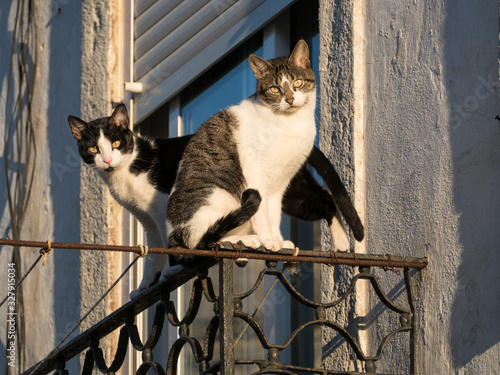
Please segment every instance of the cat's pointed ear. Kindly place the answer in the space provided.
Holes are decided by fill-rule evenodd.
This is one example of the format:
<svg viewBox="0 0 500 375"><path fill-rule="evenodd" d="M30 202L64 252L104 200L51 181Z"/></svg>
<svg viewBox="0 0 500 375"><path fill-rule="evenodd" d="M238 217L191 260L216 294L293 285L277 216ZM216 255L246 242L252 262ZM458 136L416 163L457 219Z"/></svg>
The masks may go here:
<svg viewBox="0 0 500 375"><path fill-rule="evenodd" d="M78 141L80 141L82 137L82 133L88 126L88 124L82 120L74 116L68 116L68 120L72 133L73 137Z"/></svg>
<svg viewBox="0 0 500 375"><path fill-rule="evenodd" d="M291 54L289 58L289 64L291 64L303 68L310 68L309 49L307 43L303 40L299 40Z"/></svg>
<svg viewBox="0 0 500 375"><path fill-rule="evenodd" d="M249 57L249 63L257 79L261 79L262 78L268 73L271 68L272 70L272 65L268 62L265 60L255 55L251 54Z"/></svg>
<svg viewBox="0 0 500 375"><path fill-rule="evenodd" d="M119 104L115 109L109 120L109 123L125 129L129 129L129 119L127 110L124 104Z"/></svg>

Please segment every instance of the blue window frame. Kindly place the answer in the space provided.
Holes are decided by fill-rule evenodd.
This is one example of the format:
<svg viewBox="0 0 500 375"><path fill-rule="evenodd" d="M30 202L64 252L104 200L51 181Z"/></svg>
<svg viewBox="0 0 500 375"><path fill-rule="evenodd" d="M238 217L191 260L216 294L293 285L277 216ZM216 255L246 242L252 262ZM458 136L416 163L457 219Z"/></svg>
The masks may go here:
<svg viewBox="0 0 500 375"><path fill-rule="evenodd" d="M226 73L216 80L201 92L192 92L193 88L188 88L181 96L182 132L183 135L194 133L199 126L209 118L221 110L230 106L237 104L249 96L255 93L256 83L257 82L254 74L245 58ZM261 45L258 49L250 49L246 46L253 43L247 43L236 51L236 55L244 54L246 58L250 52L261 56L263 49ZM218 69L224 68L221 63L214 68L215 72L209 72L205 79L214 75ZM199 87L201 82L195 82L194 88ZM252 39L259 44L262 45L262 42L258 43L259 37Z"/></svg>

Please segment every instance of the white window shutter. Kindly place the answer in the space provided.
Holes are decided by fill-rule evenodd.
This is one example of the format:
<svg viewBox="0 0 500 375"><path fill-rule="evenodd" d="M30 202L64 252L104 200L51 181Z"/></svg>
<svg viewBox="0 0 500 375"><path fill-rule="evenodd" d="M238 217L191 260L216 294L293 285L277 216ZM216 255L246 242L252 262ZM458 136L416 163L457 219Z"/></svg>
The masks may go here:
<svg viewBox="0 0 500 375"><path fill-rule="evenodd" d="M243 41L260 29L296 0L139 0L135 0L134 81L142 83L143 90L135 96L135 121L139 122L178 93L187 85Z"/></svg>

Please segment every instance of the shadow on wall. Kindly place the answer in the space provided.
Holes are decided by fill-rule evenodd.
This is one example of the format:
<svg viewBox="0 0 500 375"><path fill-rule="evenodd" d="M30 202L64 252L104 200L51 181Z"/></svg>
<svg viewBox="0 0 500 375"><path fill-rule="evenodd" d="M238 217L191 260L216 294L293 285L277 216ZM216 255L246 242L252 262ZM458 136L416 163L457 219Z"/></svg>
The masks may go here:
<svg viewBox="0 0 500 375"><path fill-rule="evenodd" d="M12 31L8 30L9 23L8 19L9 17L11 4L4 2L0 6L0 72L2 73L0 76L0 82L7 82L8 76L8 72L10 61L10 54L12 43ZM4 128L6 125L8 118L11 118L12 112L4 113L5 117L4 121L0 126L1 141L0 148L1 152L0 159L0 215L8 216L8 202L4 167L5 159L5 151L3 146L4 140ZM0 110L2 114L5 110L5 97L2 97L2 106ZM5 227L0 227L1 231L0 235L1 239L5 237ZM4 218L0 216L0 225L4 223ZM3 359L0 359L0 366L1 364Z"/></svg>
<svg viewBox="0 0 500 375"><path fill-rule="evenodd" d="M445 74L450 107L450 142L452 149L454 180L454 205L460 216L460 241L463 251L457 277L457 290L451 311L451 347L455 370L465 367L477 356L485 353L492 347L500 343L500 329L498 314L500 310L500 253L498 247L500 243L500 222L498 215L500 208L500 123L494 118L499 114L498 77L499 34L498 29L498 5L496 1L473 2L461 0L446 2L447 16L445 31Z"/></svg>
<svg viewBox="0 0 500 375"><path fill-rule="evenodd" d="M80 115L81 77L82 3L78 1L61 0L52 2L49 7L48 22L46 26L50 29L49 39L50 53L48 57L49 85L47 89L48 99L47 137L50 161L51 198L55 217L53 239L59 242L80 242L80 160L75 141L71 134L67 119L68 115ZM54 323L55 339L56 346L80 319L81 310L80 299L81 270L79 252L71 251L54 253ZM71 373L80 371L78 357L65 365Z"/></svg>
<svg viewBox="0 0 500 375"><path fill-rule="evenodd" d="M12 33L8 32L7 28L8 24L8 16L9 14L7 4L3 3L0 6L0 67L3 67L0 71L5 72L9 65L9 55L3 51L10 51L10 47L12 42ZM3 147L3 134L5 123L0 126L0 133L2 136L0 149L2 150L2 154L0 157L1 172L0 173L0 216L7 212L7 192L5 179L4 166L5 157ZM0 368L7 369L7 359L5 355L1 355L0 358ZM0 238L5 238L4 232L5 228L2 227L3 221L3 217L0 217ZM6 353L6 346L0 341L0 353ZM2 323L3 327L0 328L3 332L8 327L4 319L2 319ZM1 74L0 82L4 82L8 78ZM6 313L5 306L2 309L2 318L4 317L4 310ZM4 299L3 291L0 298ZM1 339L5 341L5 334ZM6 245L2 250L7 249ZM1 108L2 111L5 108Z"/></svg>

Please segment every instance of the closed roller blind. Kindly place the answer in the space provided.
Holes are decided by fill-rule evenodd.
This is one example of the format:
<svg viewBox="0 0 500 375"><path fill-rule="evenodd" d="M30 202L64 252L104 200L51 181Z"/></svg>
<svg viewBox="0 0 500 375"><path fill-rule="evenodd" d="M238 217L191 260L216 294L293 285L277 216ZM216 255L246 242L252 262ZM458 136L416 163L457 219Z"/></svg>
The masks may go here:
<svg viewBox="0 0 500 375"><path fill-rule="evenodd" d="M143 92L135 96L135 121L139 122L178 93L183 88L239 44L258 30L296 0L144 0L137 0L135 4L134 47L134 80L143 84Z"/></svg>

